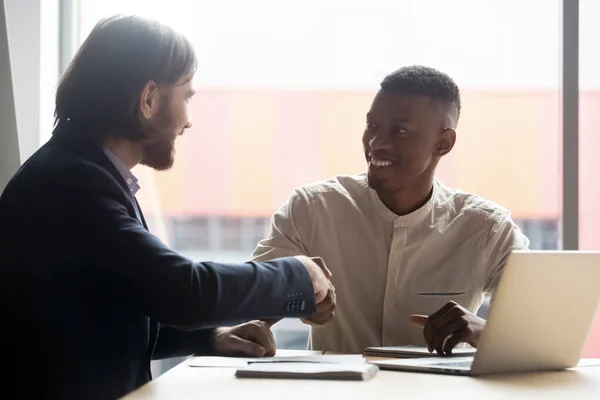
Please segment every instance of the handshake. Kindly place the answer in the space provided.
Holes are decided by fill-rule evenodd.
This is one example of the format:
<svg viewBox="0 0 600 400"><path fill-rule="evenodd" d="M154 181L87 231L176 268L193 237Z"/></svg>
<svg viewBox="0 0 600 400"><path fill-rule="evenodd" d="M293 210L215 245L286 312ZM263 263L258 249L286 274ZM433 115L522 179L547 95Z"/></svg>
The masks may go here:
<svg viewBox="0 0 600 400"><path fill-rule="evenodd" d="M301 319L305 323L315 326L325 325L334 318L336 305L335 289L330 280L332 275L321 258L317 257L296 256L295 258L301 262L305 267L313 284L315 299L317 308L310 318Z"/></svg>

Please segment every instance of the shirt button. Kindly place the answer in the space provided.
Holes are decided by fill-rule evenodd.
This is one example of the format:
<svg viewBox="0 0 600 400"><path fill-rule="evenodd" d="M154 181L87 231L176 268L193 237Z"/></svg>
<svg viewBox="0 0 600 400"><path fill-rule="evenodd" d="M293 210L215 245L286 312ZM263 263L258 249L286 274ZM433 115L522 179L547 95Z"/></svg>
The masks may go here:
<svg viewBox="0 0 600 400"><path fill-rule="evenodd" d="M393 308L394 304L392 301L388 301L387 304L389 308Z"/></svg>
<svg viewBox="0 0 600 400"><path fill-rule="evenodd" d="M396 261L399 259L399 255L396 253L392 253L392 258L395 262Z"/></svg>

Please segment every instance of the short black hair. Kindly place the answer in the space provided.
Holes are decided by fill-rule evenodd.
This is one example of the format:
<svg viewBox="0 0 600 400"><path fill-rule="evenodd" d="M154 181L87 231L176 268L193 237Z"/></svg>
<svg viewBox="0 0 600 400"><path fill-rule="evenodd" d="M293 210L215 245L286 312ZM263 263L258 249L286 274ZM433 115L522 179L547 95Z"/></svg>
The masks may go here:
<svg viewBox="0 0 600 400"><path fill-rule="evenodd" d="M380 85L381 89L385 91L418 96L425 96L442 105L450 118L455 128L460 115L461 105L460 94L458 86L448 75L433 68L420 65L413 65L400 68L385 77Z"/></svg>
<svg viewBox="0 0 600 400"><path fill-rule="evenodd" d="M78 135L88 135L101 142L108 134L135 140L145 140L138 113L140 96L145 86L150 80L161 86L175 85L182 78L192 77L197 67L197 60L192 44L181 34L154 20L131 15L116 15L99 21L78 51L59 83L56 94L55 119L56 128L69 126L75 129L69 129Z"/></svg>

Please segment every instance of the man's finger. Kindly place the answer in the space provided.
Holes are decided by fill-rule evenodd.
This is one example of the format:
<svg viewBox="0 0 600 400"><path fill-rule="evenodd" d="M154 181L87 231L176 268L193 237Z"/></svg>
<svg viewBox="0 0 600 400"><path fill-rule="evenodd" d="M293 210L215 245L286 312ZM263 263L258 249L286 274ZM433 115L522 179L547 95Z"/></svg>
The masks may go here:
<svg viewBox="0 0 600 400"><path fill-rule="evenodd" d="M449 336L453 335L457 332L459 332L468 325L466 321L459 317L449 321L444 325L438 326L434 328L434 348L440 353L445 353L443 345L446 340Z"/></svg>
<svg viewBox="0 0 600 400"><path fill-rule="evenodd" d="M315 302L317 305L321 303L326 297L327 296L327 292L322 290L318 290L320 291L315 292Z"/></svg>
<svg viewBox="0 0 600 400"><path fill-rule="evenodd" d="M317 313L315 313L309 318L312 322L313 321L317 322L324 319L328 316L335 312L336 306L332 304L330 307Z"/></svg>
<svg viewBox="0 0 600 400"><path fill-rule="evenodd" d="M410 316L410 322L420 327L424 327L428 319L428 318L426 315L414 314Z"/></svg>
<svg viewBox="0 0 600 400"><path fill-rule="evenodd" d="M311 326L319 326L324 325L331 321L334 318L336 306L333 303L329 308L318 313L314 313L310 318L301 318L302 322Z"/></svg>
<svg viewBox="0 0 600 400"><path fill-rule="evenodd" d="M414 315L411 315L410 319L412 323L423 328L423 336L424 338L429 352L430 352L434 351L431 345L427 334L426 333L425 328L427 324L429 317L425 315L416 314L412 314Z"/></svg>
<svg viewBox="0 0 600 400"><path fill-rule="evenodd" d="M432 329L435 330L441 329L444 326L452 323L457 320L462 320L464 313L460 308L457 307L450 310L445 314L437 318L436 320L432 321Z"/></svg>
<svg viewBox="0 0 600 400"><path fill-rule="evenodd" d="M457 305L455 302L451 301L449 302L448 302L438 310L429 316L428 320L432 323L436 320L443 315L447 313Z"/></svg>
<svg viewBox="0 0 600 400"><path fill-rule="evenodd" d="M329 308L318 314L317 314L310 318L310 322L311 321L319 325L322 325L326 323L326 321L330 321L334 313L336 308L334 304L332 304Z"/></svg>
<svg viewBox="0 0 600 400"><path fill-rule="evenodd" d="M274 336L270 328L267 328L267 334L268 341L264 343L260 343L265 349L265 356L271 357L275 355L276 351L276 344Z"/></svg>
<svg viewBox="0 0 600 400"><path fill-rule="evenodd" d="M315 313L315 314L319 314L328 309L333 305L335 305L335 294L331 288L329 291L328 289L327 295L323 301L317 305L317 309Z"/></svg>
<svg viewBox="0 0 600 400"><path fill-rule="evenodd" d="M232 334L228 339L227 349L234 353L239 353L246 356L261 357L265 355L266 351L264 347L254 342L244 339Z"/></svg>
<svg viewBox="0 0 600 400"><path fill-rule="evenodd" d="M320 279L317 281L313 282L315 291L315 302L317 306L323 301L326 299L330 290L329 280L325 279L325 275L322 275L324 279Z"/></svg>
<svg viewBox="0 0 600 400"><path fill-rule="evenodd" d="M464 342L468 335L468 329L465 327L456 332L449 338L446 341L443 347L443 351L445 355L451 355L453 350L459 343Z"/></svg>
<svg viewBox="0 0 600 400"><path fill-rule="evenodd" d="M317 321L312 319L302 319L302 322L308 325L313 327L317 327L322 326L327 324L333 320L335 316L335 312L332 313L325 317L323 317Z"/></svg>
<svg viewBox="0 0 600 400"><path fill-rule="evenodd" d="M327 279L331 279L332 275L331 271L329 270L325 264L324 260L320 257L315 257L311 258L322 270L327 278Z"/></svg>
<svg viewBox="0 0 600 400"><path fill-rule="evenodd" d="M317 305L317 310L308 318L303 318L302 320L303 322L312 326L319 325L323 325L331 320L333 316L336 306L336 299L335 292L332 287L328 292L326 298L322 302Z"/></svg>
<svg viewBox="0 0 600 400"><path fill-rule="evenodd" d="M281 319L263 319L262 321L266 323L266 325L270 328L277 323L281 321Z"/></svg>
<svg viewBox="0 0 600 400"><path fill-rule="evenodd" d="M275 352L276 344L271 330L269 326L266 322L262 321L253 321L244 326L244 331L239 334L243 338L252 341L261 346L265 351L265 355L267 355Z"/></svg>
<svg viewBox="0 0 600 400"><path fill-rule="evenodd" d="M311 258L304 256L295 256L296 259L302 263L308 273L313 285L313 291L316 304L319 304L326 296L330 286L330 280L326 276L325 272L319 263L320 258Z"/></svg>
<svg viewBox="0 0 600 400"><path fill-rule="evenodd" d="M327 324L333 320L335 316L335 311L331 311L333 312L327 314L324 318L321 318L317 321L316 322L317 324L322 326Z"/></svg>
<svg viewBox="0 0 600 400"><path fill-rule="evenodd" d="M441 308L437 311L428 317L427 322L424 327L423 333L429 349L431 351L435 350L434 343L435 328L437 320L442 318L446 318L445 315L452 312L452 310L458 305L452 301L447 303Z"/></svg>

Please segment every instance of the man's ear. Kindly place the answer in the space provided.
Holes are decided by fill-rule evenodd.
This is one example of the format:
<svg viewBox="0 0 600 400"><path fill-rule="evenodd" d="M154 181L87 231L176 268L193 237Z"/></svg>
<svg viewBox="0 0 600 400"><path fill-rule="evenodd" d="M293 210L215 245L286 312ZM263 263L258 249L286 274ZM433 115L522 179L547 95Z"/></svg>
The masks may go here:
<svg viewBox="0 0 600 400"><path fill-rule="evenodd" d="M158 87L156 83L152 80L147 82L140 96L140 115L143 119L148 120L152 119L158 112L160 108L160 99Z"/></svg>
<svg viewBox="0 0 600 400"><path fill-rule="evenodd" d="M439 157L445 156L447 154L451 151L455 143L456 139L456 133L454 129L450 128L446 128L440 133L434 152L434 156Z"/></svg>

